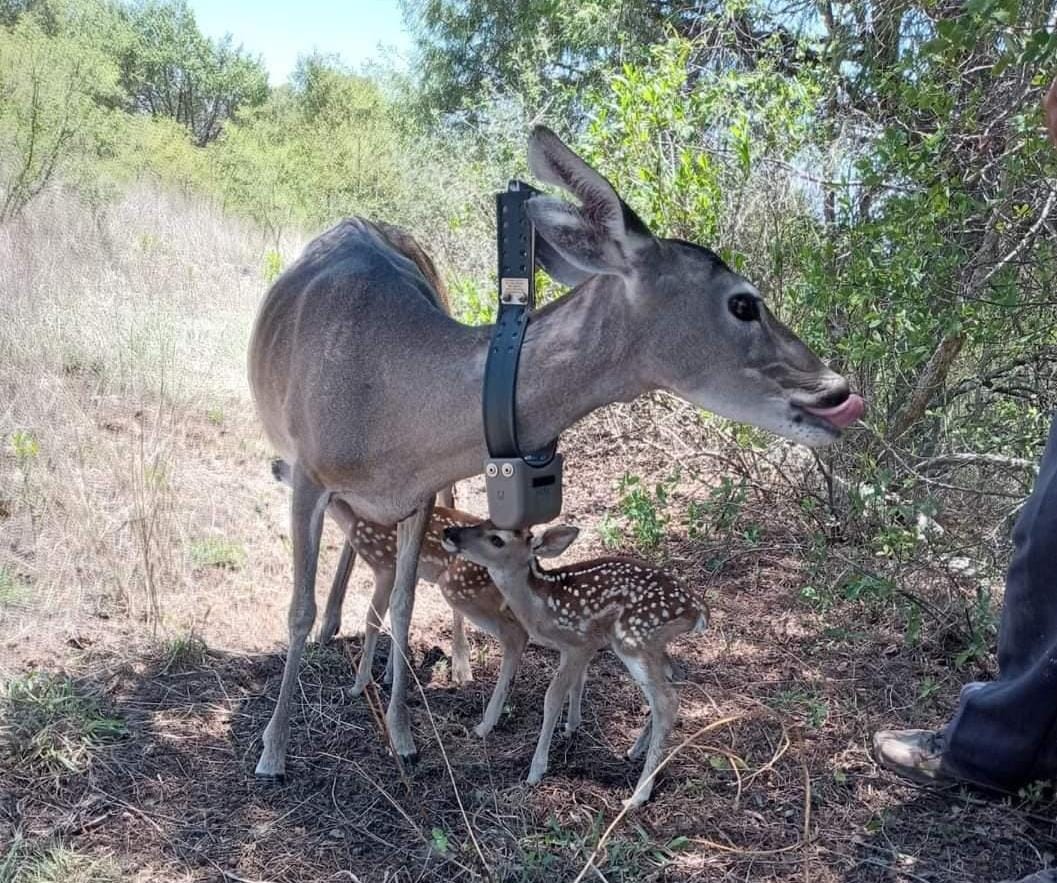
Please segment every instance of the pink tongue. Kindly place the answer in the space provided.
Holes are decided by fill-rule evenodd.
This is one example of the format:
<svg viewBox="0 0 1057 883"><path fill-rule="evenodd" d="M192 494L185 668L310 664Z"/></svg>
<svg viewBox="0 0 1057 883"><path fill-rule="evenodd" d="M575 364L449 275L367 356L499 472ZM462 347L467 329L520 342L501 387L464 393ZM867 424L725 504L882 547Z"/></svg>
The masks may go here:
<svg viewBox="0 0 1057 883"><path fill-rule="evenodd" d="M839 428L845 428L863 416L866 408L864 400L857 394L851 394L844 402L837 406L826 408L817 408L804 406L804 410L826 420Z"/></svg>

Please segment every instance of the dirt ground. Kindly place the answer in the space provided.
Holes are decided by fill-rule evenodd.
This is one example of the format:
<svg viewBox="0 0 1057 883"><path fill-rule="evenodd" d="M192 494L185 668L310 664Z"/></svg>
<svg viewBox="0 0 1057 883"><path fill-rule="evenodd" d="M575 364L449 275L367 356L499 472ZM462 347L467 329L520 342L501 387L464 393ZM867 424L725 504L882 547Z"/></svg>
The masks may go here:
<svg viewBox="0 0 1057 883"><path fill-rule="evenodd" d="M458 689L449 684L450 619L434 588L421 586L412 637L417 681L410 703L420 757L413 769L399 770L385 749L367 699L349 696L370 582L358 567L340 639L332 646L308 648L293 720L287 779L264 784L253 777L262 731L274 705L282 666L286 589L284 493L267 475L267 453L248 411L235 410L223 425L193 424L200 452L217 462L205 497L232 507L250 507L257 519L238 516L249 561L238 574L206 570L188 575L184 610L178 591L164 600L168 622L192 622L209 649L204 658L175 662L140 624L106 610L78 617L26 610L3 642L6 668L65 672L102 697L106 708L127 725L127 734L98 748L85 772L46 777L0 756L0 880L32 879L3 876L4 843L56 844L105 863L111 879L146 881L572 881L754 881L994 883L1036 870L1057 854L1055 807L1041 794L995 799L957 789L923 791L879 771L868 753L870 735L878 726L939 725L952 708L962 681L987 671L953 670L943 629L925 627L921 641L908 641L897 619L849 603L825 609L805 603L806 554L795 524L762 501L759 533L750 544L715 535L693 539L675 523L661 555L713 608L712 628L675 645L682 708L674 753L648 806L609 829L638 774L624 754L645 717L640 695L611 654L602 654L590 671L583 728L568 741L557 734L548 777L535 789L524 784L554 657L538 648L528 652L500 726L483 742L472 733L496 676L499 650L491 638L471 635L475 683ZM569 557L599 553L601 527L624 471L657 480L691 458L663 436L685 437L686 427L674 421L644 440L631 411L609 409L568 434L567 519L588 529ZM479 486L470 483L458 492L461 506L483 512ZM329 532L319 593L332 572L339 537ZM722 462L712 457L694 475L705 487L722 473ZM117 406L116 425L136 420Z"/></svg>

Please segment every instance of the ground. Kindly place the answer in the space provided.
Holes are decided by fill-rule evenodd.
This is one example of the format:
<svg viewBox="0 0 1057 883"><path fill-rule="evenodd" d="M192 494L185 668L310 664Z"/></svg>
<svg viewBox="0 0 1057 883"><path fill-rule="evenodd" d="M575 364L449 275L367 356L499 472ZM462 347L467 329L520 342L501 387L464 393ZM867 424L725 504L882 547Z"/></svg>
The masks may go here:
<svg viewBox="0 0 1057 883"><path fill-rule="evenodd" d="M63 646L23 651L20 667L62 670L103 699L108 714L124 721L128 732L96 749L84 772L51 776L6 765L0 811L0 837L20 840L23 855L51 843L100 860L120 879L302 881L339 880L573 879L584 867L635 781L638 769L623 756L643 718L642 701L615 659L603 654L591 670L583 730L569 741L556 740L549 777L534 790L523 783L541 714L541 694L555 662L548 651L529 652L500 727L484 742L472 733L497 672L498 647L484 635L473 636L474 684L459 689L448 684L450 625L432 587L423 587L414 632L418 688L411 698L420 762L402 773L385 750L367 701L347 694L358 653L367 583L360 573L339 642L310 649L304 668L286 782L269 785L253 778L261 732L273 706L282 665L282 645L255 652L214 649L233 642L242 614L203 634L203 653L173 653L172 644L152 642L107 618L67 625ZM669 562L713 607L712 627L705 635L684 637L676 646L683 717L674 744L684 744L664 771L653 801L611 831L585 879L632 880L996 881L1036 869L1057 845L1051 807L1025 797L997 801L957 790L923 791L878 771L866 747L876 726L940 723L962 676L902 642L886 620L859 621L857 609L820 613L802 600L803 563L797 559L797 540L777 524L752 548L714 567L718 542L675 541ZM615 476L663 474L668 466L654 450L614 434L612 414L591 421L569 437L566 518L591 528L612 503ZM231 464L231 480L246 496L257 496L269 544L280 545L283 493L247 463ZM280 637L284 582L278 573L270 602L253 615L272 617L271 632ZM471 484L460 491L460 503L479 510L480 490ZM576 557L599 550L597 533L590 530Z"/></svg>
<svg viewBox="0 0 1057 883"><path fill-rule="evenodd" d="M893 518L849 513L803 451L709 421L664 397L605 408L566 434L566 518L584 529L566 559L584 559L609 547L648 556L677 572L713 609L711 629L676 642L682 720L652 800L632 816L619 813L639 770L623 757L645 715L640 696L612 655L601 654L590 671L583 729L571 739L556 737L549 774L536 789L524 784L554 656L537 648L528 652L500 725L486 741L472 734L498 671L497 645L473 633L474 684L450 684L450 618L435 588L420 586L413 630L416 686L410 702L420 761L400 770L387 751L367 698L349 695L370 584L363 565L357 568L338 642L309 647L302 671L285 782L261 783L252 774L278 690L290 575L285 491L270 478L268 449L245 391L243 362L249 322L264 285L251 235L214 211L135 193L100 220L57 205L0 235L0 284L18 308L0 331L0 589L0 883L86 883L90 881L543 881L752 881L996 883L1052 864L1057 847L1054 805L1046 786L1005 797L912 787L877 769L868 752L871 734L878 727L939 725L950 715L964 681L993 675L993 627L1004 559L990 540L1009 526L952 491L943 500L944 538L926 541ZM341 537L327 528L318 594L322 597L336 561ZM467 481L458 490L459 505L483 513L480 484ZM1013 488L1010 513L1024 494Z"/></svg>

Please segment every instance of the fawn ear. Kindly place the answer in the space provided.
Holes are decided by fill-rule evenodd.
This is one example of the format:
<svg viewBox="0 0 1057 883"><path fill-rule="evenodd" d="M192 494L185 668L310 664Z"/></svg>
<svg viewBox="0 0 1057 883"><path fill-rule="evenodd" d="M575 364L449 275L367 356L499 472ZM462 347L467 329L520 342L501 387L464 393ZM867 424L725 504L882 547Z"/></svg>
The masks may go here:
<svg viewBox="0 0 1057 883"><path fill-rule="evenodd" d="M534 539L532 549L535 555L546 558L559 556L569 547L579 534L579 528L569 525L560 525L548 529L540 536Z"/></svg>

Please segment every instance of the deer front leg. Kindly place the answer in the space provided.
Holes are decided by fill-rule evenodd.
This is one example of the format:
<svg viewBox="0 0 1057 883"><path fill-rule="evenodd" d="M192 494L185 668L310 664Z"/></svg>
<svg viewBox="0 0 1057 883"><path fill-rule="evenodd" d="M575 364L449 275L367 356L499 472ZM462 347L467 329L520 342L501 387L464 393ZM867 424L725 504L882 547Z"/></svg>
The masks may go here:
<svg viewBox="0 0 1057 883"><path fill-rule="evenodd" d="M399 523L397 529L397 559L390 618L392 637L393 681L390 701L387 711L387 723L393 750L408 762L414 758L416 751L410 725L406 701L408 677L409 628L413 609L419 557L433 508L433 499L424 502L416 512Z"/></svg>
<svg viewBox="0 0 1057 883"><path fill-rule="evenodd" d="M537 784L543 777L547 771L550 746L554 729L567 695L589 659L589 655L575 650L563 650L559 667L547 689L545 696L543 722L527 780L529 784Z"/></svg>
<svg viewBox="0 0 1057 883"><path fill-rule="evenodd" d="M355 683L351 689L352 695L360 695L372 679L372 670L378 635L382 621L389 608L391 595L394 587L395 573L394 569L380 568L375 570L375 589L366 614L364 640ZM390 650L389 660L393 659L393 651Z"/></svg>
<svg viewBox="0 0 1057 883"><path fill-rule="evenodd" d="M475 733L482 738L488 735L494 728L500 718L507 695L515 676L528 641L528 635L519 623L503 622L494 632L499 638L503 654L499 675L481 722L475 728Z"/></svg>
<svg viewBox="0 0 1057 883"><path fill-rule="evenodd" d="M453 608L452 668L451 673L452 681L459 686L473 682L473 676L469 656L469 647L466 634L463 614Z"/></svg>
<svg viewBox="0 0 1057 883"><path fill-rule="evenodd" d="M343 546L341 555L330 590L319 634L319 642L324 644L330 642L340 630L342 610L350 577L356 560L356 553L350 542L346 539Z"/></svg>
<svg viewBox="0 0 1057 883"><path fill-rule="evenodd" d="M315 581L324 514L330 494L309 479L302 469L294 465L292 474L291 527L293 554L294 586L288 617L289 645L276 706L263 735L263 751L256 768L256 775L263 777L282 777L285 773L285 762L289 731L289 707L298 677L299 666L306 641L316 617Z"/></svg>

